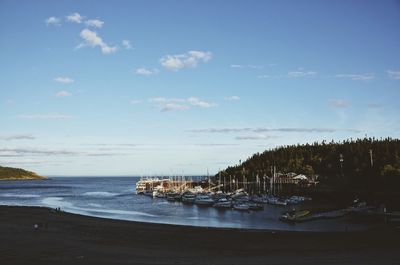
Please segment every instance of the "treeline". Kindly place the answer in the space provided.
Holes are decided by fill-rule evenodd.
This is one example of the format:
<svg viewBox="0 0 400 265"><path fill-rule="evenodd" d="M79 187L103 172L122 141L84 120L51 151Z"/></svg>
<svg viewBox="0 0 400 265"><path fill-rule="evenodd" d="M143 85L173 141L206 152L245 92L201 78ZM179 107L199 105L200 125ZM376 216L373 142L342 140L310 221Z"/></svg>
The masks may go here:
<svg viewBox="0 0 400 265"><path fill-rule="evenodd" d="M44 179L44 177L42 177L33 172L25 170L20 168L4 167L0 166L0 180L4 180L25 179Z"/></svg>
<svg viewBox="0 0 400 265"><path fill-rule="evenodd" d="M249 180L254 181L256 176L271 176L273 167L275 167L277 172L285 173L292 172L305 175L309 177L315 177L319 183L318 187L330 187L339 190L368 191L392 191L396 192L400 190L400 140L389 138L383 139L366 138L354 140L352 139L339 142L317 142L310 144L282 146L274 149L255 154L239 165L230 167L216 175L227 176L237 176L240 180L244 176Z"/></svg>

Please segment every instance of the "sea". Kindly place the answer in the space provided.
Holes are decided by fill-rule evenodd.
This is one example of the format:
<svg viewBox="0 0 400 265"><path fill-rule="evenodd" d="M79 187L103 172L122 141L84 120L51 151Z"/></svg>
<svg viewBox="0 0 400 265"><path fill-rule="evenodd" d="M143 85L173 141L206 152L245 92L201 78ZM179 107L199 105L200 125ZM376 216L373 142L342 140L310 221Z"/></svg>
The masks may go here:
<svg viewBox="0 0 400 265"><path fill-rule="evenodd" d="M295 231L346 231L365 230L371 228L371 223L364 223L349 217L329 220L317 220L293 224L280 221L279 217L285 212L291 210L292 206L283 206L265 205L264 210L258 211L243 212L230 209L221 210L210 207L183 204L179 202L170 202L161 198L154 198L136 194L135 187L138 177L51 177L50 179L44 180L14 181L0 181L0 205L39 206L59 208L63 211L90 216L123 220L180 225L208 227L257 229Z"/></svg>

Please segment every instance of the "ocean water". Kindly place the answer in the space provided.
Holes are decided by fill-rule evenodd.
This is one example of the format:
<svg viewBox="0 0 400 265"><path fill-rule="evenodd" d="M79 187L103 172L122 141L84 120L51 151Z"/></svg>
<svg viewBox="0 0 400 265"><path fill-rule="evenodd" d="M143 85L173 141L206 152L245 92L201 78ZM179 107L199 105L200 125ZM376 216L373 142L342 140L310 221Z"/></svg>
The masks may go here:
<svg viewBox="0 0 400 265"><path fill-rule="evenodd" d="M193 205L186 205L179 202L169 202L164 199L154 198L135 194L135 185L139 178L133 177L55 177L49 180L35 181L0 181L0 205L46 206L54 208L59 207L64 211L91 216L115 219L182 225L230 228L243 228L298 231L340 231L363 230L369 228L371 224L362 224L346 217L333 220L318 220L296 224L290 224L279 221L279 218L283 212L290 210L289 206L285 207L280 206L266 205L263 211L240 212L233 210L219 210L212 207L204 207Z"/></svg>

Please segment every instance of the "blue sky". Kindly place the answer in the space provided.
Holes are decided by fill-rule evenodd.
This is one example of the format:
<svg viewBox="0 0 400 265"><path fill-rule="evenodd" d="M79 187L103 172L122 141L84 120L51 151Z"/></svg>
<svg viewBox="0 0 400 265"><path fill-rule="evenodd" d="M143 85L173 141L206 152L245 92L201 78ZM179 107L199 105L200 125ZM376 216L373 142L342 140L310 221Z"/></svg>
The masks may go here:
<svg viewBox="0 0 400 265"><path fill-rule="evenodd" d="M44 175L165 175L214 173L251 155L277 146L326 140L340 140L367 136L399 138L400 134L400 33L400 2L396 1L96 1L1 1L0 7L0 165L28 168Z"/></svg>

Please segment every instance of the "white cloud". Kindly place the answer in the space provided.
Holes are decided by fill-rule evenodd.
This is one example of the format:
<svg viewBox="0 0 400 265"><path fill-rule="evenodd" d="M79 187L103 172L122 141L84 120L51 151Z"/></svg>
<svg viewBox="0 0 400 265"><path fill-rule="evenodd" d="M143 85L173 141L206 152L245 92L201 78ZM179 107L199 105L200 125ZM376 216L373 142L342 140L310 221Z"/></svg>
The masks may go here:
<svg viewBox="0 0 400 265"><path fill-rule="evenodd" d="M27 114L29 115L23 114L25 115L19 115L18 118L25 119L70 119L73 117L69 115L57 114Z"/></svg>
<svg viewBox="0 0 400 265"><path fill-rule="evenodd" d="M101 28L102 28L102 27L104 23L103 21L96 19L93 19L85 21L85 23L88 27Z"/></svg>
<svg viewBox="0 0 400 265"><path fill-rule="evenodd" d="M150 76L158 73L159 72L158 69L154 68L155 69L142 68L138 68L135 72L136 74L146 76Z"/></svg>
<svg viewBox="0 0 400 265"><path fill-rule="evenodd" d="M337 74L336 77L341 78L348 78L352 80L358 80L365 81L374 79L374 77L375 77L373 73L368 73L364 74Z"/></svg>
<svg viewBox="0 0 400 265"><path fill-rule="evenodd" d="M294 71L288 72L287 76L291 78L302 77L309 76L313 76L317 74L317 72L313 71L305 71L297 70L299 71Z"/></svg>
<svg viewBox="0 0 400 265"><path fill-rule="evenodd" d="M82 17L79 13L75 12L76 13L71 14L68 16L66 18L68 22L78 23L78 24L82 23L82 22L84 18L85 17Z"/></svg>
<svg viewBox="0 0 400 265"><path fill-rule="evenodd" d="M123 39L122 44L126 50L130 50L134 48L133 47L130 42L129 40L124 40Z"/></svg>
<svg viewBox="0 0 400 265"><path fill-rule="evenodd" d="M53 16L48 18L45 21L46 24L49 25L56 25L56 26L60 25L60 20L61 22L60 18L58 18Z"/></svg>
<svg viewBox="0 0 400 265"><path fill-rule="evenodd" d="M62 76L54 78L54 81L65 84L69 84L74 82L74 80L68 77L65 77Z"/></svg>
<svg viewBox="0 0 400 265"><path fill-rule="evenodd" d="M261 69L265 67L261 65L249 65L235 64L231 64L230 67L233 68L244 68L257 69Z"/></svg>
<svg viewBox="0 0 400 265"><path fill-rule="evenodd" d="M258 75L257 78L261 79L270 78L272 77L269 75Z"/></svg>
<svg viewBox="0 0 400 265"><path fill-rule="evenodd" d="M73 95L67 91L60 91L56 93L56 96L59 97L67 97Z"/></svg>
<svg viewBox="0 0 400 265"><path fill-rule="evenodd" d="M240 97L238 96L231 96L223 98L228 101L239 101L240 99Z"/></svg>
<svg viewBox="0 0 400 265"><path fill-rule="evenodd" d="M142 101L140 100L131 100L130 103L131 104L133 105L142 103Z"/></svg>
<svg viewBox="0 0 400 265"><path fill-rule="evenodd" d="M4 140L8 141L13 140L33 140L37 138L32 135L28 134L17 134L13 135L0 135L0 140Z"/></svg>
<svg viewBox="0 0 400 265"><path fill-rule="evenodd" d="M212 60L212 53L207 51L208 52L200 51L190 51L184 54L172 55L167 55L161 58L160 61L161 65L167 69L173 71L178 71L185 68L192 68L196 67L199 62L208 62L211 58Z"/></svg>
<svg viewBox="0 0 400 265"><path fill-rule="evenodd" d="M158 97L154 98L150 98L148 102L153 103L160 107L162 111L170 111L183 110L187 110L193 107L200 108L210 108L216 106L216 104L202 100L196 97L182 98L171 98Z"/></svg>
<svg viewBox="0 0 400 265"><path fill-rule="evenodd" d="M276 136L274 136L258 134L259 135L252 135L238 136L234 138L237 140L268 140L274 138L276 138Z"/></svg>
<svg viewBox="0 0 400 265"><path fill-rule="evenodd" d="M80 34L80 37L85 41L76 47L81 48L86 46L93 47L100 47L103 54L109 54L113 53L117 51L117 47L116 46L112 47L108 46L102 39L102 38L97 35L97 33L88 29L83 29Z"/></svg>
<svg viewBox="0 0 400 265"><path fill-rule="evenodd" d="M329 101L330 106L336 108L346 108L350 105L349 104L346 100L338 99L333 99Z"/></svg>
<svg viewBox="0 0 400 265"><path fill-rule="evenodd" d="M388 75L391 79L400 80L400 71L387 70L387 73Z"/></svg>
<svg viewBox="0 0 400 265"><path fill-rule="evenodd" d="M189 109L190 108L186 105L179 104L173 103L168 103L164 105L161 110L163 112L177 111L181 111Z"/></svg>
<svg viewBox="0 0 400 265"><path fill-rule="evenodd" d="M209 108L215 106L215 104L214 103L210 103L205 101L203 101L195 97L189 97L187 100L187 102L191 104L193 106L199 107L202 108Z"/></svg>

